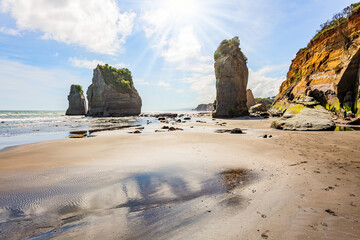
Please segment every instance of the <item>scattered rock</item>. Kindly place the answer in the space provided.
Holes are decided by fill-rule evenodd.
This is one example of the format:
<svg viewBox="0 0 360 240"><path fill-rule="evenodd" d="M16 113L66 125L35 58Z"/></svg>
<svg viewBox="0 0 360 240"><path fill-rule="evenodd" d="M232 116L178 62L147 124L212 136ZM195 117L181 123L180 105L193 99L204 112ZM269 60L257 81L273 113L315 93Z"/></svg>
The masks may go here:
<svg viewBox="0 0 360 240"><path fill-rule="evenodd" d="M324 211L333 216L337 216L335 212L330 209L327 209Z"/></svg>
<svg viewBox="0 0 360 240"><path fill-rule="evenodd" d="M155 132L166 132L163 130L155 130Z"/></svg>
<svg viewBox="0 0 360 240"><path fill-rule="evenodd" d="M255 105L251 107L249 111L250 113L261 112L265 112L267 111L266 106L264 102L262 102L260 103Z"/></svg>
<svg viewBox="0 0 360 240"><path fill-rule="evenodd" d="M243 133L241 129L239 128L235 128L231 130L230 133L233 134L239 134Z"/></svg>
<svg viewBox="0 0 360 240"><path fill-rule="evenodd" d="M170 127L168 131L183 131L183 129L181 128Z"/></svg>
<svg viewBox="0 0 360 240"><path fill-rule="evenodd" d="M128 133L135 134L140 134L142 132L138 130L131 132Z"/></svg>
<svg viewBox="0 0 360 240"><path fill-rule="evenodd" d="M169 129L169 126L163 126L162 129Z"/></svg>
<svg viewBox="0 0 360 240"><path fill-rule="evenodd" d="M87 137L87 134L85 133L81 134L78 134L70 135L69 138L83 138Z"/></svg>
<svg viewBox="0 0 360 240"><path fill-rule="evenodd" d="M184 120L191 120L191 117L185 117Z"/></svg>
<svg viewBox="0 0 360 240"><path fill-rule="evenodd" d="M328 130L326 131L334 130L336 126L330 114L322 107L316 108L318 109L312 108L304 108L297 114L293 117L286 119L281 119L272 123L271 127L278 129L288 130L307 131L317 131Z"/></svg>
<svg viewBox="0 0 360 240"><path fill-rule="evenodd" d="M145 128L143 127L136 127L135 129L139 130L143 130Z"/></svg>

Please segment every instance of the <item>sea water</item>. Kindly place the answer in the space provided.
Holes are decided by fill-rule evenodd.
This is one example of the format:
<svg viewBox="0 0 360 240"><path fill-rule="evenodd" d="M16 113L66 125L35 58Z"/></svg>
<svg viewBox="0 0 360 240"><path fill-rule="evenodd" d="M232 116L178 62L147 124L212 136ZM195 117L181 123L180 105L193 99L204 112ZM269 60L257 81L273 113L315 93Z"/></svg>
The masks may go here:
<svg viewBox="0 0 360 240"><path fill-rule="evenodd" d="M138 117L121 117L99 118L80 116L66 116L64 111L0 111L0 150L12 146L50 140L64 138L68 137L71 131L87 131L96 129L100 129L116 127L127 125L131 125L144 124L145 119Z"/></svg>

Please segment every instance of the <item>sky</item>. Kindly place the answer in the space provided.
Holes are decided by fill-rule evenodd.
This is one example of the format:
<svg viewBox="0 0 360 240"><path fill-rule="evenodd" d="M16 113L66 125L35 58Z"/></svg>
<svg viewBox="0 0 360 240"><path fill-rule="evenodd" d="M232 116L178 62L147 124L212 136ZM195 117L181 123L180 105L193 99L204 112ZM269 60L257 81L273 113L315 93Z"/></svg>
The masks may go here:
<svg viewBox="0 0 360 240"><path fill-rule="evenodd" d="M85 91L91 83L93 71L97 64L108 64L114 67L131 69L134 84L142 99L142 111L170 110L196 107L200 103L212 103L216 96L213 55L221 40L239 36L241 49L248 59L249 76L248 87L252 90L255 97L270 97L276 95L294 57L299 49L305 47L318 30L320 25L347 6L357 1L343 0L226 0L100 0L0 0L0 110L65 110L68 106L67 98L71 84L81 84Z"/></svg>

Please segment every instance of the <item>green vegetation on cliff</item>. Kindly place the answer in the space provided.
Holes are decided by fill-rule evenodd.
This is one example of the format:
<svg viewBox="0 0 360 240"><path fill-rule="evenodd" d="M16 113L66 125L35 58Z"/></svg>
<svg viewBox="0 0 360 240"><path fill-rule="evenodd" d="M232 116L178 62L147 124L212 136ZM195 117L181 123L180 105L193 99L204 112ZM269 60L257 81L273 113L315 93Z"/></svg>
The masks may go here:
<svg viewBox="0 0 360 240"><path fill-rule="evenodd" d="M214 59L215 61L219 58L227 54L231 48L235 46L235 47L239 47L240 43L240 41L238 37L236 35L235 37L229 40L223 40L218 48L215 52L214 55Z"/></svg>
<svg viewBox="0 0 360 240"><path fill-rule="evenodd" d="M128 68L118 69L110 66L107 64L103 65L105 66L99 65L99 66L101 70L104 80L107 85L111 84L115 90L121 92L126 93L130 93L135 89L133 83L131 72Z"/></svg>
<svg viewBox="0 0 360 240"><path fill-rule="evenodd" d="M81 93L79 94L83 94L83 90L81 86L82 85L78 85L74 84L73 85L77 90L77 91Z"/></svg>
<svg viewBox="0 0 360 240"><path fill-rule="evenodd" d="M343 9L342 12L335 14L331 20L329 20L323 24L320 25L320 30L318 30L316 35L314 36L312 40L316 39L318 37L324 33L338 26L347 21L347 20L353 13L357 12L360 8L360 2L358 2L353 4Z"/></svg>

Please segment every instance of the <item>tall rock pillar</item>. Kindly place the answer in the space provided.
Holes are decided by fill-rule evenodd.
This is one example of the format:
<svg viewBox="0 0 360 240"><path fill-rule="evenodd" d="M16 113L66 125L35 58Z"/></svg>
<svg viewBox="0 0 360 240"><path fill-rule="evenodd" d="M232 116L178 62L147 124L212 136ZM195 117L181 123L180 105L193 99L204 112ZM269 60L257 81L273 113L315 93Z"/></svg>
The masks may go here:
<svg viewBox="0 0 360 240"><path fill-rule="evenodd" d="M248 79L248 69L246 63L247 59L239 48L240 42L237 36L230 40L223 40L214 55L215 62L216 88L216 108L213 113L213 117L222 117L227 118L244 116L248 116L247 99L247 94L246 94Z"/></svg>
<svg viewBox="0 0 360 240"><path fill-rule="evenodd" d="M87 111L85 98L83 92L82 87L79 85L71 85L70 92L68 96L69 106L69 107L66 112L66 115L85 115Z"/></svg>

